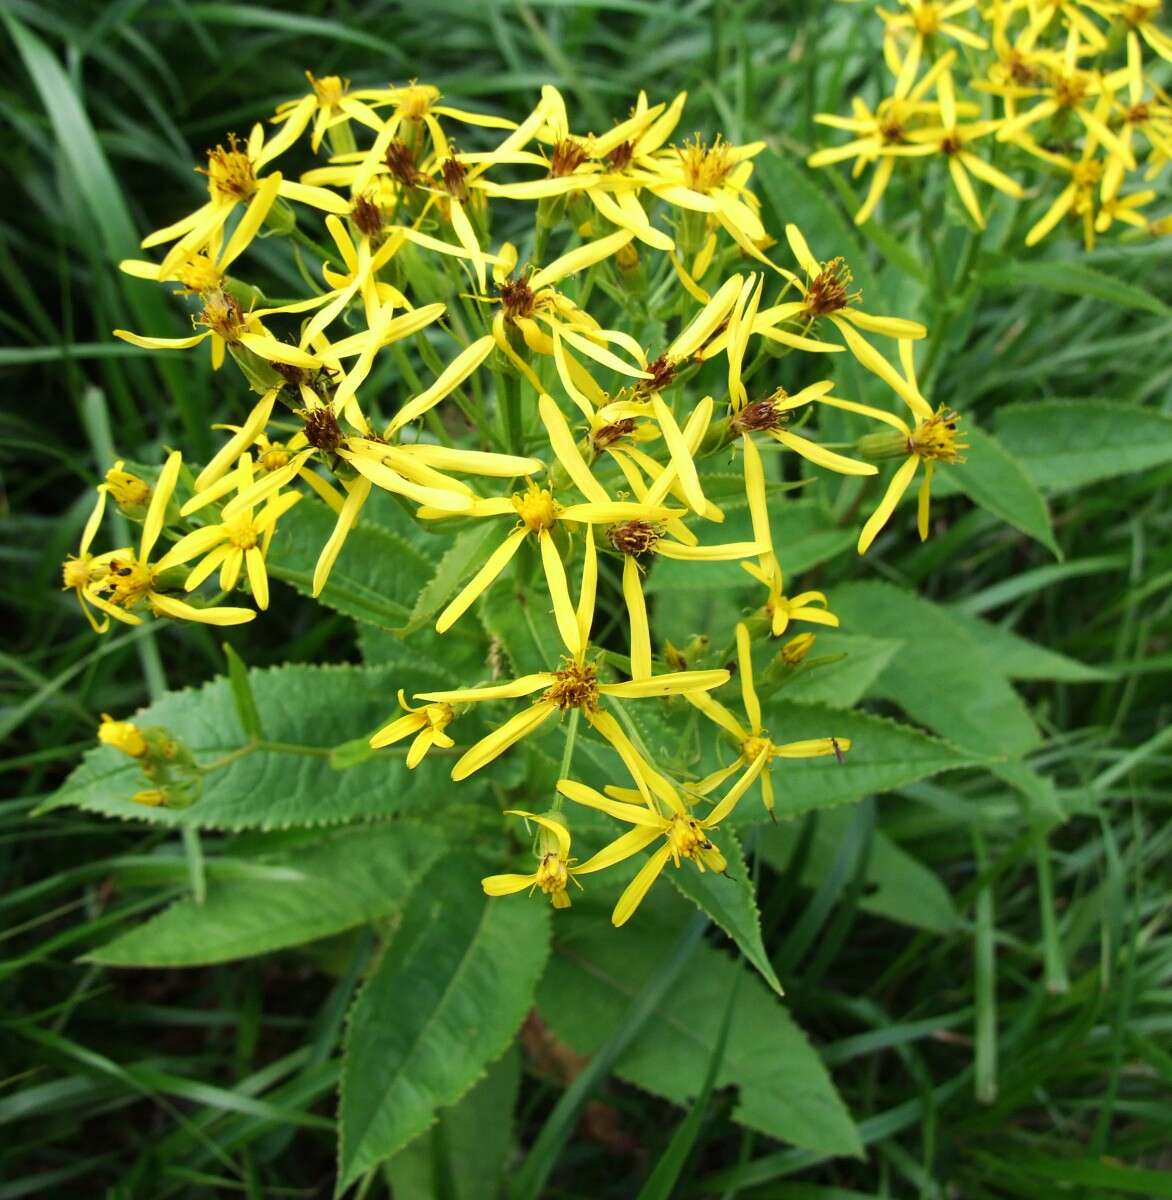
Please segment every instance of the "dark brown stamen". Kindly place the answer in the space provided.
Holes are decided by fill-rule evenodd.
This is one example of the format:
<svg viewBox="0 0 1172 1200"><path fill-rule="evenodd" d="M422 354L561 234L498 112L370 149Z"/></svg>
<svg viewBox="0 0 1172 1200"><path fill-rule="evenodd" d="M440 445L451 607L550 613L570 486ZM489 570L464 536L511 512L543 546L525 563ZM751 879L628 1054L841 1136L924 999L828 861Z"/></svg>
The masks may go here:
<svg viewBox="0 0 1172 1200"><path fill-rule="evenodd" d="M593 432L591 439L596 449L601 449L612 444L633 431L636 423L634 418L623 418L615 422L603 426Z"/></svg>
<svg viewBox="0 0 1172 1200"><path fill-rule="evenodd" d="M614 171L621 171L629 165L633 157L634 148L631 142L625 141L616 146L607 156L607 163Z"/></svg>
<svg viewBox="0 0 1172 1200"><path fill-rule="evenodd" d="M549 167L549 176L554 178L569 175L585 162L587 155L585 148L578 142L568 138L560 141L554 148Z"/></svg>
<svg viewBox="0 0 1172 1200"><path fill-rule="evenodd" d="M607 531L607 537L613 547L622 554L638 558L653 551L661 535L656 526L649 522L641 520L632 520L627 522L609 527Z"/></svg>
<svg viewBox="0 0 1172 1200"><path fill-rule="evenodd" d="M381 232L383 223L383 213L376 203L364 196L360 196L354 199L350 214L351 219L358 230L367 237L372 239L377 237Z"/></svg>
<svg viewBox="0 0 1172 1200"><path fill-rule="evenodd" d="M392 176L405 187L414 187L419 182L420 174L417 168L412 150L402 140L394 139L387 148L384 158L384 162Z"/></svg>
<svg viewBox="0 0 1172 1200"><path fill-rule="evenodd" d="M304 433L309 444L328 453L334 452L343 441L341 429L332 408L325 406L308 410L303 411Z"/></svg>
<svg viewBox="0 0 1172 1200"><path fill-rule="evenodd" d="M498 292L506 317L513 320L530 316L535 309L535 296L526 278L511 278L498 286Z"/></svg>
<svg viewBox="0 0 1172 1200"><path fill-rule="evenodd" d="M452 155L442 164L442 175L445 187L450 196L462 203L466 203L468 199L468 191L466 181L466 171L462 163Z"/></svg>
<svg viewBox="0 0 1172 1200"><path fill-rule="evenodd" d="M661 392L673 383L675 372L675 366L665 355L661 355L646 366L646 371L652 378L638 381L635 386L636 392L645 394Z"/></svg>

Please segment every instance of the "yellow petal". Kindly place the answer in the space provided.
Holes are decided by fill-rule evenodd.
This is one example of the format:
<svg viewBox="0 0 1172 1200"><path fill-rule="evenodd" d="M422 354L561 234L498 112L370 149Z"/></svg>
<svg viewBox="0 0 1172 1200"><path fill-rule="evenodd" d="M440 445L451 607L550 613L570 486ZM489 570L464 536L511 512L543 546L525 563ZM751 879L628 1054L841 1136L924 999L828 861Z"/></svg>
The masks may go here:
<svg viewBox="0 0 1172 1200"><path fill-rule="evenodd" d="M552 602L556 624L563 641L570 655L577 658L584 648L580 643L579 627L576 614L570 599L565 568L549 530L542 530L538 537L543 567Z"/></svg>
<svg viewBox="0 0 1172 1200"><path fill-rule="evenodd" d="M639 567L635 557L625 555L622 585L630 623L630 643L631 675L634 680L649 679L652 674L652 660L649 624L645 601L642 590Z"/></svg>
<svg viewBox="0 0 1172 1200"><path fill-rule="evenodd" d="M167 510L174 492L183 457L179 451L173 451L168 457L160 473L152 493L148 509L144 519L140 548L140 559L146 563L165 525Z"/></svg>
<svg viewBox="0 0 1172 1200"><path fill-rule="evenodd" d="M458 761L452 770L451 777L454 781L460 781L486 765L545 722L558 709L555 704L545 701L541 701L516 714L503 725L489 734L465 753Z"/></svg>
<svg viewBox="0 0 1172 1200"><path fill-rule="evenodd" d="M632 240L634 235L630 230L620 229L614 233L578 247L561 256L533 275L529 281L530 288L535 292L608 258Z"/></svg>
<svg viewBox="0 0 1172 1200"><path fill-rule="evenodd" d="M472 578L442 612L436 622L436 630L441 633L446 632L491 584L509 562L527 535L527 530L523 527L511 532Z"/></svg>
<svg viewBox="0 0 1172 1200"><path fill-rule="evenodd" d="M543 393L539 399L539 412L556 457L580 491L589 501L606 504L610 502L610 498L599 482L595 479L583 458L564 416L558 406L548 394Z"/></svg>
<svg viewBox="0 0 1172 1200"><path fill-rule="evenodd" d="M751 643L747 626L742 622L738 622L736 629L736 639L740 682L743 703L752 731L756 734L762 727L760 703L754 688Z"/></svg>
<svg viewBox="0 0 1172 1200"><path fill-rule="evenodd" d="M893 477L880 504L865 524L860 534L858 545L858 553L863 555L870 546L893 512L900 499L910 484L919 460L912 455L901 465Z"/></svg>
<svg viewBox="0 0 1172 1200"><path fill-rule="evenodd" d="M622 698L638 698L681 694L696 690L710 690L721 686L729 680L730 674L726 669L687 671L667 673L649 679L600 685L600 691L604 694Z"/></svg>
<svg viewBox="0 0 1172 1200"><path fill-rule="evenodd" d="M662 828L638 826L629 830L610 843L585 862L573 868L574 875L590 873L605 869L627 859L649 845L663 833Z"/></svg>
<svg viewBox="0 0 1172 1200"><path fill-rule="evenodd" d="M460 352L436 379L432 385L404 405L395 416L388 427L387 436L391 436L407 423L421 416L462 384L485 360L492 353L495 343L491 335L484 335Z"/></svg>
<svg viewBox="0 0 1172 1200"><path fill-rule="evenodd" d="M372 486L370 481L360 476L348 485L347 496L330 536L319 555L315 568L312 585L312 596L319 596L327 581L329 575L347 537L357 520L360 510L368 497Z"/></svg>
<svg viewBox="0 0 1172 1200"><path fill-rule="evenodd" d="M612 914L612 924L619 928L629 920L663 869L670 854L670 846L666 845L650 857L620 897Z"/></svg>

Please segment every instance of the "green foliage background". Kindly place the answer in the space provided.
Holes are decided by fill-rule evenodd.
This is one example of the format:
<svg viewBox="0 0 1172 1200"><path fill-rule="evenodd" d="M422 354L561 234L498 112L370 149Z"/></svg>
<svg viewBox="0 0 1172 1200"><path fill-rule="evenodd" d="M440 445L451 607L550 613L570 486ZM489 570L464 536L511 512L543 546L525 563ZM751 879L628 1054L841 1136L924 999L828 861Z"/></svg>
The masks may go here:
<svg viewBox="0 0 1172 1200"><path fill-rule="evenodd" d="M878 70L877 22L859 6L618 0L597 4L67 4L6 2L6 202L1 231L5 599L10 609L0 724L8 738L0 835L4 961L0 963L0 1198L101 1193L122 1197L331 1195L339 1113L342 1168L372 1196L433 1197L528 1196L948 1197L1172 1195L1169 1023L1169 619L1172 348L1166 245L1138 241L1086 253L1062 236L1027 257L1005 201L979 243L933 184L924 206L947 205L944 224L889 204L887 226L853 229L842 176L803 168L815 111L835 111ZM467 886L482 862L446 855L443 834L411 823L447 783L442 765L407 772L336 748L384 719L403 670L451 684L459 659L423 664L395 637L435 567L426 547L396 543L400 570L371 579L339 565L324 610L297 595L319 535L292 525L273 572L286 581L268 618L225 636L249 667L264 738L310 748L284 769L264 754L240 759L187 814L131 808L132 773L111 751L93 754L59 794L103 711L124 715L171 689L152 711L199 749L229 748L255 732L226 679L222 633L191 627L92 635L57 579L109 459L156 462L164 445L207 451L209 421L239 415L239 384L193 357L148 356L109 339L113 326L180 332L184 317L159 289L116 273L142 234L192 206L202 149L303 89L303 67L372 84L416 75L471 105L516 115L551 81L600 130L645 86L655 100L689 88L689 121L734 140L769 139L756 179L770 230L796 220L820 255L846 254L871 308L923 319L934 333L929 387L977 427L967 467L946 473L936 536L920 547L906 522L860 565L844 554L857 496L836 486L792 504L783 564L827 589L844 626L818 645L849 656L775 701L774 725L797 737L825 731L827 705L858 748L841 771L791 770L779 826L744 830L745 861L759 883L760 920L724 895L692 896L787 993L783 1006L685 899L667 889L623 935L610 930L604 896L577 904L552 943L541 904L488 902ZM662 614L674 639L739 608L738 593L720 571ZM540 1056L509 1045L533 1005L559 1052L594 1056L569 1088ZM515 666L534 653L531 630L494 627ZM470 802L449 844L496 817ZM389 507L363 537L409 538ZM334 826L395 811L404 823L373 830ZM354 1067L410 1059L397 1078ZM438 1006L428 997L446 970L456 982ZM273 790L265 813L241 801ZM651 743L673 734L648 718ZM313 691L314 712L286 698ZM495 783L517 785L516 762Z"/></svg>

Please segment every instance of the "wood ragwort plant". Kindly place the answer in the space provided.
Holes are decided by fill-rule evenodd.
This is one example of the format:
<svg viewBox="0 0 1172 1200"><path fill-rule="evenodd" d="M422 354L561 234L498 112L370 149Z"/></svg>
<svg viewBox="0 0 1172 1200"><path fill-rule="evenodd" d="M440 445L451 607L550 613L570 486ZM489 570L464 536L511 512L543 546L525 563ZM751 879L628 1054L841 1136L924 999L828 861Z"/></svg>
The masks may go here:
<svg viewBox="0 0 1172 1200"><path fill-rule="evenodd" d="M71 808L182 833L193 892L88 955L97 968L195 968L316 945L324 969L362 981L340 1037L337 1190L370 1188L383 1169L406 1196L440 1114L487 1121L517 1093L517 1043L542 1035L591 1060L552 1110L510 1192L540 1195L592 1082L608 1073L702 1114L716 1086L736 1088L735 1123L817 1160L861 1154L865 1140L820 1056L785 1009L799 948L768 945L756 896L762 870L841 871L841 847L864 837L859 895L901 852L874 829L870 798L947 772L1004 783L1039 830L1060 815L1052 785L1028 763L1037 731L1010 682L1047 653L974 614L948 610L865 570L830 593L792 583L810 572L843 576L842 560L933 532L932 495L968 495L978 520L1002 522L1058 555L1050 511L1029 460L1091 412L1050 403L1001 410L995 436L958 411L940 356L966 332L955 303L934 322L900 315L900 287L880 286L846 224L828 220L806 176L762 143L683 134L687 99L639 96L599 133L549 84L530 111L501 116L466 107L427 83L353 88L343 76L309 76L309 90L208 150L205 203L149 237L121 270L156 282L191 314L190 337L119 328L122 341L153 352L202 353L233 379L234 421L154 462L111 461L62 576L97 636L179 621L214 627L280 622L286 585L352 623L363 660L246 668L249 641L236 638L221 676L202 687L160 692L145 710L104 715L95 747L41 811ZM928 31L911 3L908 21L887 20L886 62L913 117L894 139L853 151L877 176L859 219L869 220L897 166L943 152L967 225L955 291L1014 284L1014 259L983 265L980 238L1011 242L1026 189L961 147L947 26ZM1112 116L1115 93L1136 87L1136 16L1118 16L1127 69L1101 69L1058 133L1100 166L1111 218L1150 231L1120 191L1121 168L1136 169L1129 114ZM1082 20L1007 5L992 40L1014 34L1041 80L1079 69ZM890 869L921 889L895 919L937 931L958 918L937 880L912 860ZM1011 109L979 131L1050 164L1058 153ZM1070 261L1050 267L1055 287L1118 302L1123 285ZM697 1131L685 1126L647 1185L671 1190ZM1080 192L1027 225L1031 244L1071 212L1094 231ZM963 167L1007 195L989 231ZM945 291L940 259L909 276ZM903 719L858 708L864 693L887 700ZM226 853L205 864L200 837L226 838ZM786 222L768 229L759 190ZM1066 659L1058 669L1077 679L1095 674ZM1008 665L988 676L989 643Z"/></svg>

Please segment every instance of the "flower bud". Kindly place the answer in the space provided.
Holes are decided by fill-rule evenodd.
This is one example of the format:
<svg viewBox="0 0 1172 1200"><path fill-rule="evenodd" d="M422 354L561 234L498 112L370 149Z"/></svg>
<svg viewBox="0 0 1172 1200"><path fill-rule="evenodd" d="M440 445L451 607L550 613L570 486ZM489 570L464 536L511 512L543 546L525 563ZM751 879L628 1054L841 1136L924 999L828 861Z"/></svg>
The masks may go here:
<svg viewBox="0 0 1172 1200"><path fill-rule="evenodd" d="M102 744L111 746L134 758L141 758L146 754L148 747L145 739L137 727L131 722L117 721L108 714L102 714L102 722L98 729L98 738Z"/></svg>

